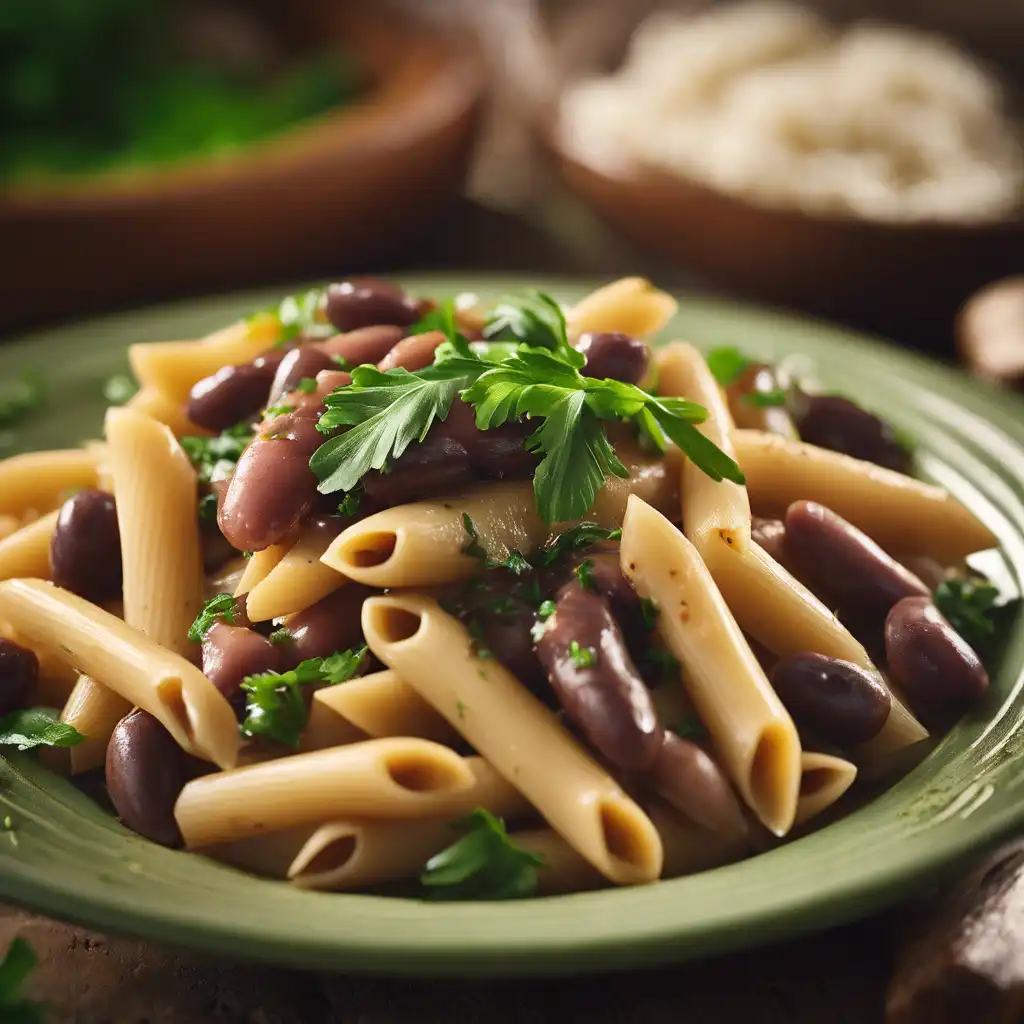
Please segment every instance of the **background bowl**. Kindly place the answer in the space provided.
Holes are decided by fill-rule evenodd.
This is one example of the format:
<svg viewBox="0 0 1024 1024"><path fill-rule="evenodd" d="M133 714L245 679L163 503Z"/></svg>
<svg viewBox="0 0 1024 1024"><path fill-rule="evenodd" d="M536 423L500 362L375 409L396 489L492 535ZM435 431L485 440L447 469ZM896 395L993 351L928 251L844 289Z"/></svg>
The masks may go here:
<svg viewBox="0 0 1024 1024"><path fill-rule="evenodd" d="M352 267L378 254L425 220L460 190L470 157L483 95L483 73L476 50L465 38L437 37L411 17L324 0L297 0L286 5L262 4L275 29L295 48L333 42L344 48L369 80L366 95L324 117L221 158L86 179L70 179L0 191L0 253L4 282L0 330L129 301L266 281L276 277Z"/></svg>

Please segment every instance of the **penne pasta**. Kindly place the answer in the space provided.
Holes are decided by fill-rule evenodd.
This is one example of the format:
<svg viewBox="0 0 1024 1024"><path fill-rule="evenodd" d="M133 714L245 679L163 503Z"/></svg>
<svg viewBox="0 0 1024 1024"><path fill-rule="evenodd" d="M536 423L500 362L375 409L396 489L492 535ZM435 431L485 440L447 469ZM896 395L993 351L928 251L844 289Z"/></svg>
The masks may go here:
<svg viewBox="0 0 1024 1024"><path fill-rule="evenodd" d="M834 804L850 788L857 776L857 767L841 757L820 753L804 751L801 757L802 775L795 824L801 825Z"/></svg>
<svg viewBox="0 0 1024 1024"><path fill-rule="evenodd" d="M202 604L204 584L197 514L197 480L193 468L168 427L126 407L108 410L105 427L120 531L123 574L124 619L128 625L143 632L161 646L182 655L190 651L188 631Z"/></svg>
<svg viewBox="0 0 1024 1024"><path fill-rule="evenodd" d="M103 766L109 741L114 729L120 720L132 710L132 705L117 693L86 675L80 675L64 706L60 717L61 721L76 728L86 739L79 744L70 748L70 774L77 774Z"/></svg>
<svg viewBox="0 0 1024 1024"><path fill-rule="evenodd" d="M749 855L751 850L748 838L729 831L717 833L696 824L661 799L652 799L647 803L646 810L661 837L665 853L663 877L668 878L684 876L730 863Z"/></svg>
<svg viewBox="0 0 1024 1024"><path fill-rule="evenodd" d="M211 432L196 425L188 419L184 403L176 400L154 387L144 387L130 398L126 405L130 409L145 415L167 426L177 437L188 436L209 436Z"/></svg>
<svg viewBox="0 0 1024 1024"><path fill-rule="evenodd" d="M480 659L474 652L470 633L432 599L410 595L368 598L363 607L363 633L372 652L419 692L455 729L538 809L547 822L607 878L619 884L654 881L660 874L663 859L659 837L645 814L561 726L553 714L494 659Z"/></svg>
<svg viewBox="0 0 1024 1024"><path fill-rule="evenodd" d="M575 340L583 333L592 331L607 332L619 332L639 338L647 337L663 329L679 308L676 300L666 293L657 289L648 280L638 277L630 277L617 280L590 293L566 312L567 330L570 340Z"/></svg>
<svg viewBox="0 0 1024 1024"><path fill-rule="evenodd" d="M51 574L50 549L60 510L55 509L0 540L0 580L28 577L49 578Z"/></svg>
<svg viewBox="0 0 1024 1024"><path fill-rule="evenodd" d="M237 722L230 704L201 672L182 657L162 647L115 616L66 591L40 580L11 580L0 582L0 620L9 621L31 647L44 649L120 694L126 701L153 714L185 751L224 768L234 765L239 746Z"/></svg>
<svg viewBox="0 0 1024 1024"><path fill-rule="evenodd" d="M79 489L96 487L98 483L98 470L102 448L82 448L26 453L0 460L0 514L23 519L28 514L39 516L56 509L68 494Z"/></svg>
<svg viewBox="0 0 1024 1024"><path fill-rule="evenodd" d="M289 548L288 544L279 544L251 553L246 559L246 566L238 582L233 596L240 598L246 595L269 575L272 570L278 565L288 552Z"/></svg>
<svg viewBox="0 0 1024 1024"><path fill-rule="evenodd" d="M747 479L747 486L753 504L762 514L781 514L791 502L803 499L819 502L854 524L890 553L929 555L944 563L953 564L973 552L997 546L996 535L948 492L887 469L848 456L770 434L740 430L734 434L737 459Z"/></svg>
<svg viewBox="0 0 1024 1024"><path fill-rule="evenodd" d="M711 736L724 767L747 804L771 831L782 836L792 827L800 779L799 766L800 744L793 722L775 694L695 547L665 517L636 498L631 498L626 514L620 551L622 570L642 598L652 599L660 610L658 627L667 646L686 670L683 677L690 697Z"/></svg>

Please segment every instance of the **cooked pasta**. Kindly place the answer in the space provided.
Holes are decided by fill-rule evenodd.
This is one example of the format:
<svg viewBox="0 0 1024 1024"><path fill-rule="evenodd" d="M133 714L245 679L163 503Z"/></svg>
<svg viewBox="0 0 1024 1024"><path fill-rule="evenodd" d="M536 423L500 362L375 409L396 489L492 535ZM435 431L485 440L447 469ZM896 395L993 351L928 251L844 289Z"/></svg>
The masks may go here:
<svg viewBox="0 0 1024 1024"><path fill-rule="evenodd" d="M62 496L77 489L97 487L100 452L95 449L82 449L36 452L13 456L0 462L0 514L22 518L29 514L41 516L60 506Z"/></svg>
<svg viewBox="0 0 1024 1024"><path fill-rule="evenodd" d="M637 337L644 338L661 330L675 314L678 304L670 295L655 288L647 280L637 277L622 279L595 290L576 303L566 314L567 327L570 338L575 339L587 331L618 332Z"/></svg>
<svg viewBox="0 0 1024 1024"><path fill-rule="evenodd" d="M797 825L804 823L834 804L852 786L857 774L856 766L842 758L827 754L804 751L801 757L801 781L795 821Z"/></svg>
<svg viewBox="0 0 1024 1024"><path fill-rule="evenodd" d="M143 387L125 403L128 407L153 419L169 427L176 436L208 436L210 433L189 420L182 406L181 402L155 387Z"/></svg>
<svg viewBox="0 0 1024 1024"><path fill-rule="evenodd" d="M0 540L0 580L29 577L48 578L50 574L50 547L60 510L56 508Z"/></svg>
<svg viewBox="0 0 1024 1024"><path fill-rule="evenodd" d="M84 674L79 676L76 683L63 707L61 721L77 730L85 738L82 742L70 748L70 769L72 774L78 774L104 765L109 740L118 722L132 710L132 706L123 696Z"/></svg>

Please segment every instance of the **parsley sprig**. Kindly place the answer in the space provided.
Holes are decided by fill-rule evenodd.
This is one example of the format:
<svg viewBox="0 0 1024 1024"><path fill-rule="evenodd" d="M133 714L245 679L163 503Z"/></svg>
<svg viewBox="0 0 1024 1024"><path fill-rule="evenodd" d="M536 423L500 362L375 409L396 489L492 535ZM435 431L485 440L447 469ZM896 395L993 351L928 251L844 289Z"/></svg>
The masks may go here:
<svg viewBox="0 0 1024 1024"><path fill-rule="evenodd" d="M742 373L752 364L753 360L734 346L723 346L710 350L705 357L708 368L720 386L726 388L733 384Z"/></svg>
<svg viewBox="0 0 1024 1024"><path fill-rule="evenodd" d="M311 338L326 337L335 333L335 329L320 316L323 294L323 289L314 288L301 293L285 296L277 305L253 314L249 321L268 316L275 317L279 326L279 332L275 345L283 345L302 335Z"/></svg>
<svg viewBox="0 0 1024 1024"><path fill-rule="evenodd" d="M29 999L24 995L25 983L37 964L36 954L27 941L20 937L15 937L11 942L3 959L0 963L0 1020L13 1024L43 1024L46 1012L45 1006Z"/></svg>
<svg viewBox="0 0 1024 1024"><path fill-rule="evenodd" d="M238 609L237 600L233 595L226 593L220 593L209 599L204 605L190 627L187 635L189 640L194 643L201 643L214 624L219 620L223 620L230 625L235 625L235 615Z"/></svg>
<svg viewBox="0 0 1024 1024"><path fill-rule="evenodd" d="M180 444L195 468L200 484L227 479L244 451L252 441L254 436L252 427L246 423L240 423L213 437L185 436L180 438Z"/></svg>
<svg viewBox="0 0 1024 1024"><path fill-rule="evenodd" d="M941 582L934 594L934 603L957 632L972 647L981 652L991 641L995 632L995 618L998 608L999 590L985 579L977 578L952 578Z"/></svg>
<svg viewBox="0 0 1024 1024"><path fill-rule="evenodd" d="M45 706L16 710L0 718L0 746L12 746L21 751L39 747L59 747L63 748L75 746L84 741L86 737L73 726L60 721L57 711Z"/></svg>

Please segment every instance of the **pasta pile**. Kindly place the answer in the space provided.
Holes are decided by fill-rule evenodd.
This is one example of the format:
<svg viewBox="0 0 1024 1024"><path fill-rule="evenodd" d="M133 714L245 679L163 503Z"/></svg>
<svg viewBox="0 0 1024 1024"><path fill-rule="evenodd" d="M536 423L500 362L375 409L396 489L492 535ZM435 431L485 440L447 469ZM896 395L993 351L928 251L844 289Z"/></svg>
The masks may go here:
<svg viewBox="0 0 1024 1024"><path fill-rule="evenodd" d="M888 772L897 753L952 723L988 685L971 633L995 604L984 581L963 573L965 555L997 545L992 532L946 492L907 476L908 455L883 422L843 398L817 394L728 348L705 355L682 341L651 351L642 339L666 327L676 303L638 278L611 283L568 309L535 292L483 311L470 295L436 305L378 280L358 279L312 291L199 340L134 344L129 353L140 391L107 414L103 443L0 461L0 514L20 523L0 544L0 733L48 750L53 766L74 775L102 768L119 818L142 835L309 889L346 890L415 885L436 898L494 899L643 883L706 869L761 851L839 802L858 776Z"/></svg>

